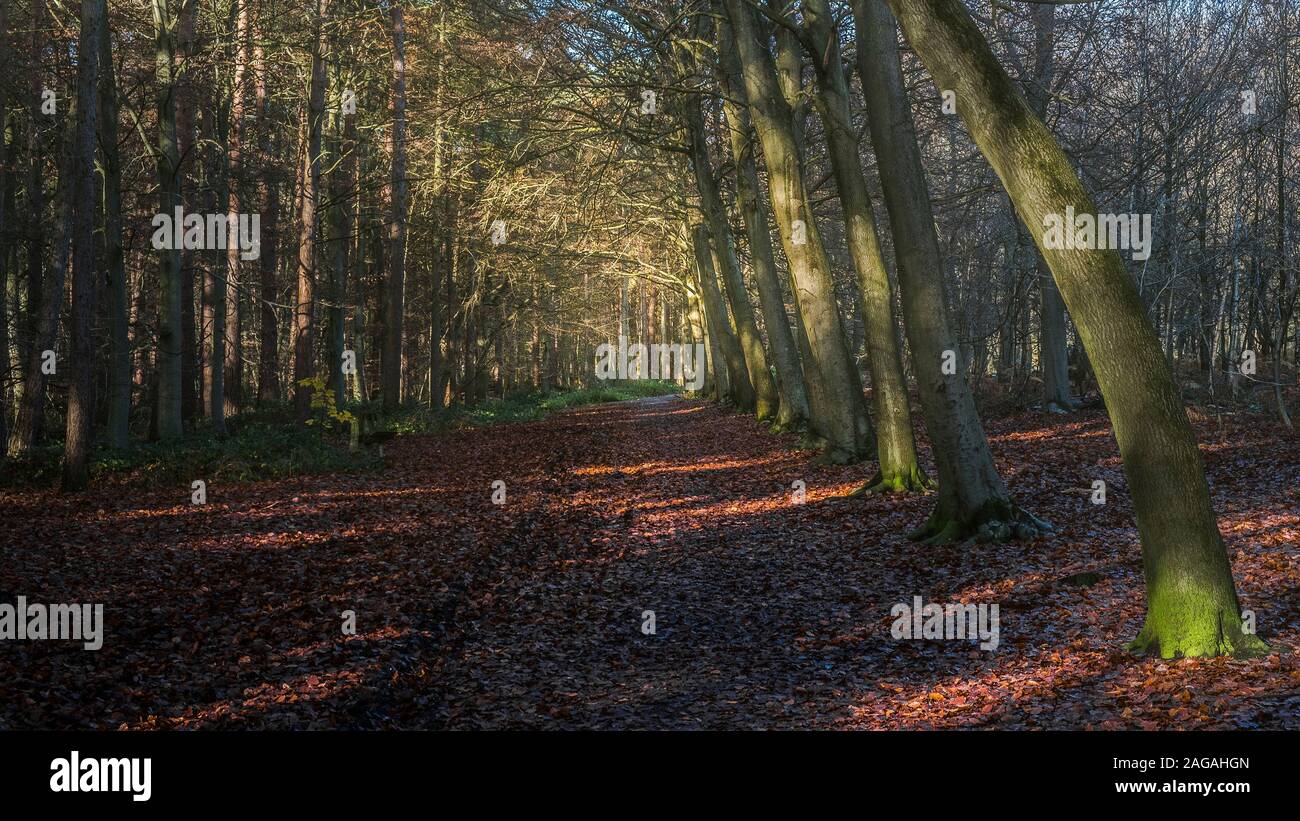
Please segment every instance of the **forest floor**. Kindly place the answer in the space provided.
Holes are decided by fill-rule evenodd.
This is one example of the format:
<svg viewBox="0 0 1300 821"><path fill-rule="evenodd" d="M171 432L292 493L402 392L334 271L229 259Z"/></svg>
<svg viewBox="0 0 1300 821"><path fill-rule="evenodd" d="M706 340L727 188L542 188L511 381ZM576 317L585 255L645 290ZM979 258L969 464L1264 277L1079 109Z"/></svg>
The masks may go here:
<svg viewBox="0 0 1300 821"><path fill-rule="evenodd" d="M1102 412L1048 418L1027 412L987 422L998 465L1018 503L1057 526L1055 532L1028 542L921 547L904 537L929 512L934 496L842 498L871 475L875 465L814 466L793 435L774 436L751 419L699 401L667 397L577 408L543 420L395 439L380 472L209 486L206 505L191 505L189 487L141 490L107 486L75 498L32 489L0 491L0 601L104 603L104 644L93 653L70 641L0 642L0 728L1300 728L1300 438L1267 423L1198 429L1240 597L1273 653L1251 661L1133 659L1122 648L1139 630L1145 606L1140 552L1116 447ZM975 640L894 640L890 608L919 596L927 602L997 603L1000 610L999 647L984 652ZM1094 479L1107 482L1106 504L1089 500ZM1099 575L1090 587L1063 581L1085 571ZM355 613L356 635L343 634L344 610ZM505 504L493 504L493 482L505 481ZM643 633L644 611L654 612L654 634ZM807 483L803 504L791 490L796 479Z"/></svg>

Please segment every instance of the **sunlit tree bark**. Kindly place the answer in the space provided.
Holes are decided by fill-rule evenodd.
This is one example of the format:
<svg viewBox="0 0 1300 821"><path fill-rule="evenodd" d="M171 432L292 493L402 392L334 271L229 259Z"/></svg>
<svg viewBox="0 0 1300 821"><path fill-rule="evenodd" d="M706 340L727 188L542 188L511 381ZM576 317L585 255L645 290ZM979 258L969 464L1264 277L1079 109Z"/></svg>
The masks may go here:
<svg viewBox="0 0 1300 821"><path fill-rule="evenodd" d="M894 295L881 249L866 179L859 159L857 138L850 112L848 80L842 63L837 32L827 0L805 0L802 6L806 35L803 39L812 56L817 75L816 99L825 131L829 156L844 216L847 239L859 283L875 411L878 472L861 490L868 493L923 491L932 486L918 464L908 395L894 315Z"/></svg>
<svg viewBox="0 0 1300 821"><path fill-rule="evenodd" d="M730 400L741 410L754 411L760 420L771 418L776 411L776 393L768 369L766 358L739 270L725 210L718 192L710 155L705 138L698 97L693 97L687 104L687 122L691 151L691 163L710 236L709 240L725 283L727 300L731 307L734 320L734 337L742 354L740 362L734 362L728 357L731 393ZM702 284L706 298L706 309L712 317L717 308L707 302L718 289L715 277L705 278L701 269ZM724 336L733 336L732 325L728 322ZM722 322L727 321L724 310L720 315ZM730 343L723 342L725 354ZM721 327L711 325L721 333Z"/></svg>
<svg viewBox="0 0 1300 821"><path fill-rule="evenodd" d="M824 402L813 402L813 427L826 441L825 459L834 462L856 462L871 450L862 427L864 401L856 368L849 353L836 301L829 263L808 198L792 113L778 84L772 57L759 41L750 5L742 0L727 0L726 7L735 37L750 112L762 146L769 177L769 192L776 221L795 287L810 354L804 363L806 379L819 382Z"/></svg>
<svg viewBox="0 0 1300 821"><path fill-rule="evenodd" d="M303 189L301 194L297 281L293 330L295 397L296 418L303 424L309 416L312 388L301 383L313 376L313 348L315 300L314 292L317 257L316 246L320 192L322 136L326 79L324 64L323 22L327 15L328 0L317 0L314 10L310 91L307 115L308 141L303 160Z"/></svg>
<svg viewBox="0 0 1300 821"><path fill-rule="evenodd" d="M753 399L752 388L749 384L743 352L730 320L718 286L711 239L706 225L700 224L693 228L692 239L700 286L700 293L710 341L720 353L726 367L726 381L725 398L739 407L752 407Z"/></svg>
<svg viewBox="0 0 1300 821"><path fill-rule="evenodd" d="M1147 621L1130 649L1166 657L1258 654L1266 647L1254 634L1245 633L1226 551L1213 511L1199 451L1177 387L1136 288L1115 250L1049 248L1044 241L1045 218L1072 208L1076 214L1095 214L1096 208L1055 139L1035 115L999 63L960 0L889 0L909 40L940 88L955 90L957 111L1002 182L1051 269L1089 355L1109 411L1123 461L1141 538L1148 599Z"/></svg>
<svg viewBox="0 0 1300 821"><path fill-rule="evenodd" d="M739 73L730 26L724 22L719 28L719 48L722 56L719 76L732 160L736 170L736 197L745 227L754 279L759 293L764 322L775 368L779 399L776 427L781 430L794 429L806 424L810 411L797 347L790 328L767 220L767 209L762 202L756 162L753 130Z"/></svg>
<svg viewBox="0 0 1300 821"><path fill-rule="evenodd" d="M389 267L385 305L385 333L382 362L383 404L386 409L396 408L401 403L402 333L404 308L408 197L408 186L406 166L406 71L404 10L401 2L394 2L391 7L393 62L393 122L390 140L392 163L389 200L391 211L389 219Z"/></svg>
<svg viewBox="0 0 1300 821"><path fill-rule="evenodd" d="M910 109L904 90L894 19L880 0L854 0L855 24L859 37L858 58L865 92L869 123L894 240L905 325L919 393L938 473L939 497L930 518L912 536L942 542L976 535L986 538L1004 538L1015 535L1029 536L1042 524L1015 508L994 464L973 397L959 367L945 374L944 359L955 362L959 345L948 321L942 279L942 264L931 205Z"/></svg>

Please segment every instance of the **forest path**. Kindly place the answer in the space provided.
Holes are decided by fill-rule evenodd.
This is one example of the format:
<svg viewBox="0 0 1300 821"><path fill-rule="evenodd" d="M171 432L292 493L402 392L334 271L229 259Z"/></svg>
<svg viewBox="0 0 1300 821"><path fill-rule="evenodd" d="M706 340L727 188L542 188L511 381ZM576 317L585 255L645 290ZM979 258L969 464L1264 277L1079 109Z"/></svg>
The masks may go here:
<svg viewBox="0 0 1300 821"><path fill-rule="evenodd" d="M793 436L773 436L753 420L703 402L667 397L577 408L544 420L394 440L384 471L210 488L207 505L190 506L187 491L0 494L7 522L0 552L0 600L105 603L105 647L90 653L69 642L6 643L16 675L0 678L0 727L586 727L625 728L1099 726L1298 726L1300 679L1291 654L1248 662L1131 660L1120 649L1143 615L1140 559L1113 441L1099 413L1047 420L1026 414L989 423L995 456L1017 500L1059 526L1056 533L1028 543L919 547L902 535L925 517L934 497L840 498L870 475L874 466L814 467ZM1296 544L1300 529L1298 445L1244 430L1204 448L1244 605L1259 612L1260 631L1277 649L1300 650ZM917 596L928 602L986 602L1000 605L999 647L980 651L977 640L897 641L890 636L891 608ZM1068 489L1089 486L1093 477L1107 480L1110 501L1099 508ZM1073 587L1060 579L1083 570L1101 575L1094 587ZM355 614L356 636L342 632L344 610ZM504 505L492 502L495 481L505 482ZM803 504L791 492L796 479L807 485ZM642 632L653 610L654 633Z"/></svg>

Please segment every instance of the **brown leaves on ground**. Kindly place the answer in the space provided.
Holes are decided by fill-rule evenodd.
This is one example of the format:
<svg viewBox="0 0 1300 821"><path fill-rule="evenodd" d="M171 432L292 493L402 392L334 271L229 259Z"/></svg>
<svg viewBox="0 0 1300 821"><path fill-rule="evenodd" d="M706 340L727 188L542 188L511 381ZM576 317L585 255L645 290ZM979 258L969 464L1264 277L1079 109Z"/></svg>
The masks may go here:
<svg viewBox="0 0 1300 821"><path fill-rule="evenodd" d="M188 488L145 493L114 487L75 497L29 492L1 494L0 601L104 603L104 648L93 653L70 641L0 643L0 727L251 728L403 727L734 728L1155 728L1300 727L1300 596L1300 443L1266 424L1242 430L1200 429L1214 494L1244 609L1252 609L1273 654L1253 661L1132 659L1121 648L1139 629L1144 606L1140 553L1117 452L1105 418L1093 412L1052 419L1026 414L989 423L999 467L1017 501L1058 528L1031 542L922 547L904 538L929 512L934 496L839 497L869 478L875 466L815 467L789 436L773 437L750 419L698 402L668 398L581 408L543 421L396 440L382 473L208 487L208 505L191 506ZM985 653L972 641L893 640L890 608L919 595L926 601L1000 604L1000 647ZM1099 507L1076 491L1105 479L1108 503ZM492 505L492 482L507 482L506 505ZM346 610L356 612L356 636L340 631ZM1100 578L1088 586L1062 580L1089 571ZM793 500L794 480L807 482L806 503ZM655 634L640 629L647 609L655 613Z"/></svg>

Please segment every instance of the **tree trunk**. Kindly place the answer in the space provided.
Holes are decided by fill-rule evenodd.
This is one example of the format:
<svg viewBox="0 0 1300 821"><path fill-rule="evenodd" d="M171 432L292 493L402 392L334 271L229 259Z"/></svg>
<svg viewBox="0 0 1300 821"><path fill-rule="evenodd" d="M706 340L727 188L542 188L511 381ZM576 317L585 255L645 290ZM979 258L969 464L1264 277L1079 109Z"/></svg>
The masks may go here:
<svg viewBox="0 0 1300 821"><path fill-rule="evenodd" d="M393 122L390 140L392 162L390 187L389 264L385 318L385 335L382 361L383 405L388 410L397 408L401 402L402 327L404 310L404 302L408 183L406 176L406 70L404 42L405 34L402 3L394 1L392 9L393 85Z"/></svg>
<svg viewBox="0 0 1300 821"><path fill-rule="evenodd" d="M280 402L281 394L278 353L279 347L279 330L275 307L279 294L277 279L279 189L278 170L265 169L262 184L263 213L267 215L262 232L261 254L259 258L260 278L260 324L258 338L258 402L263 403Z"/></svg>
<svg viewBox="0 0 1300 821"><path fill-rule="evenodd" d="M227 257L223 254L217 261L206 257L203 262L202 325L205 333L210 336L203 348L202 364L204 413L210 420L213 434L219 437L226 436L225 413L224 362L227 304ZM200 181L207 190L208 213L228 214L230 192L226 152L221 150L204 173L205 179ZM228 138L228 108L216 111L206 110L202 129L207 145L223 146ZM227 245L232 239L227 235Z"/></svg>
<svg viewBox="0 0 1300 821"><path fill-rule="evenodd" d="M279 298L279 289L277 284L280 193L281 167L275 155L274 124L271 120L266 84L265 58L262 46L263 28L260 15L265 13L264 7L259 7L259 22L254 53L258 125L261 133L259 151L261 163L260 197L262 230L259 263L260 281L257 396L259 404L280 402L281 394L278 353L279 347L279 330L275 306Z"/></svg>
<svg viewBox="0 0 1300 821"><path fill-rule="evenodd" d="M875 411L878 472L861 490L868 493L925 491L933 486L918 464L908 395L893 308L894 296L881 249L866 179L859 159L857 139L850 112L848 80L844 72L838 37L827 0L804 0L803 15L818 77L817 102L822 116L831 164L841 201L850 253L858 276Z"/></svg>
<svg viewBox="0 0 1300 821"><path fill-rule="evenodd" d="M8 454L12 458L26 458L35 445L41 430L45 407L47 382L43 352L55 350L63 300L68 260L68 251L72 233L72 193L69 189L73 166L72 141L68 139L62 153L59 175L61 181L55 193L57 218L50 276L43 289L45 295L39 306L34 341L29 350L28 366L15 426L10 438Z"/></svg>
<svg viewBox="0 0 1300 821"><path fill-rule="evenodd" d="M349 253L349 200L353 184L350 172L354 150L346 135L351 120L343 105L344 89L341 58L336 40L333 45L332 80L333 87L328 129L330 162L329 187L328 241L329 277L327 320L327 367L326 388L334 394L336 405L341 407L344 401L346 384L343 363L345 336L347 285L350 278Z"/></svg>
<svg viewBox="0 0 1300 821"><path fill-rule="evenodd" d="M34 67L29 80L27 139L26 229L27 253L27 319L25 333L18 334L20 360L23 367L24 386L19 407L19 415L13 435L18 436L21 428L18 424L24 412L24 405L30 401L44 403L44 378L35 383L40 386L41 396L29 398L25 383L32 379L32 362L39 369L39 360L31 355L40 336L40 325L45 312L43 306L46 221L45 214L45 147L41 125L49 120L41 111L44 83L43 52L49 43L46 27L48 23L47 0L34 0L32 7L32 27L31 56ZM32 420L36 428L21 435L31 437L27 444L9 442L11 455L18 451L25 452L40 432L41 419L38 413Z"/></svg>
<svg viewBox="0 0 1300 821"><path fill-rule="evenodd" d="M707 224L706 245L711 245L726 279L726 289L735 322L734 332L728 320L712 264L707 277L702 267L700 273L707 316L718 323L709 326L719 337L729 369L730 401L741 411L755 411L760 420L770 418L776 410L775 388L771 381L761 343L739 271L724 207L718 193L703 131L703 121L697 96L692 95L687 103L687 120L691 151L691 161ZM737 344L741 359L733 361L728 348L733 341ZM755 384L755 375L765 387L760 389ZM711 304L714 295L720 297L717 305Z"/></svg>
<svg viewBox="0 0 1300 821"><path fill-rule="evenodd" d="M1037 256L1040 292L1040 361L1043 378L1043 410L1049 412L1067 412L1075 406L1070 397L1067 346L1067 329L1065 307L1055 282L1044 260ZM1031 10L1035 29L1034 81L1028 87L1028 101L1035 114L1045 122L1054 74L1054 56L1053 51L1055 12L1054 4L1034 5Z"/></svg>
<svg viewBox="0 0 1300 821"><path fill-rule="evenodd" d="M105 260L108 280L111 350L107 431L109 445L115 449L123 449L129 446L129 421L132 393L132 367L129 328L127 284L122 236L121 193L121 164L119 152L118 105L109 26L106 18L100 28L100 49L101 79L99 93L99 121L104 183L104 208Z"/></svg>
<svg viewBox="0 0 1300 821"><path fill-rule="evenodd" d="M178 438L183 434L182 409L182 356L183 352L182 301L183 287L180 248L160 249L160 298L158 344L157 436L164 440ZM156 94L159 135L157 166L161 215L172 215L181 204L180 181L180 160L177 136L175 93L177 82L174 60L174 21L169 12L167 0L153 0L153 15L155 28Z"/></svg>
<svg viewBox="0 0 1300 821"><path fill-rule="evenodd" d="M978 535L996 538L1030 534L1040 524L1014 507L995 468L972 394L960 367L948 375L942 368L946 356L956 357L959 346L948 322L939 245L910 110L904 90L894 21L881 0L855 0L853 6L859 39L858 58L866 99L871 133L895 245L905 325L919 393L938 474L939 499L928 521L911 536L941 542Z"/></svg>
<svg viewBox="0 0 1300 821"><path fill-rule="evenodd" d="M73 376L70 380L64 456L61 487L64 492L84 491L89 485L88 458L92 434L94 353L92 326L97 297L95 240L95 165L98 104L99 61L101 48L100 27L106 24L104 0L82 0L78 47L77 114L71 195L74 203L72 239L73 267L70 359Z"/></svg>
<svg viewBox="0 0 1300 821"><path fill-rule="evenodd" d="M0 240L0 284L0 463L5 459L8 444L9 384L11 363L8 306L8 278L11 267L11 250L17 251L15 246L8 245L11 241L9 221L13 215L13 178L8 162L8 100L7 89L0 88L0 135L0 204ZM10 35L8 25L8 0L0 0L0 64L9 64L8 39Z"/></svg>
<svg viewBox="0 0 1300 821"><path fill-rule="evenodd" d="M753 270L776 373L779 402L776 423L777 430L791 430L807 425L809 407L799 355L790 327L768 227L766 211L759 198L760 190L751 122L743 89L730 26L724 23L719 30L722 65L718 75L723 94L723 106L729 124L728 131L733 162L736 167L737 202L744 221Z"/></svg>
<svg viewBox="0 0 1300 821"><path fill-rule="evenodd" d="M1146 624L1130 648L1166 657L1261 653L1266 647L1255 635L1244 632L1227 553L1217 526L1196 440L1169 368L1135 286L1116 250L1046 249L1041 229L1046 218L1072 206L1076 214L1095 214L1095 208L1063 152L1007 76L960 0L890 0L909 40L940 88L955 90L958 114L1002 181L1050 267L1096 373L1113 424L1130 489L1142 544L1148 601Z"/></svg>
<svg viewBox="0 0 1300 821"><path fill-rule="evenodd" d="M830 267L807 195L792 112L780 90L771 56L759 42L750 6L743 0L726 0L727 13L733 29L749 106L769 173L769 194L794 285L811 355L804 362L807 381L819 381L825 402L814 402L812 426L826 441L825 459L838 464L855 461L867 454L869 447L863 440L860 420L865 414L860 379L848 349L836 301Z"/></svg>
<svg viewBox="0 0 1300 821"><path fill-rule="evenodd" d="M736 334L743 356L744 370L733 375L731 399L741 410L754 411L760 421L772 419L778 410L779 400L736 255L727 214L715 178L707 142L700 95L687 95L684 105L691 161L703 212L706 219L734 321ZM684 68L692 74L696 68L696 59L684 48L679 51ZM695 30L701 38L705 33L706 15L696 17Z"/></svg>
<svg viewBox="0 0 1300 821"><path fill-rule="evenodd" d="M230 226L235 226L245 203L243 195L244 175L244 125L247 91L247 70L250 58L249 52L250 0L231 0L235 7L232 11L235 17L235 43L229 130L227 145ZM240 244L228 240L226 263L227 294L225 318L223 377L225 415L237 414L243 402L243 363L241 345L242 316L240 295L242 278ZM259 227L264 215L259 218Z"/></svg>
<svg viewBox="0 0 1300 821"><path fill-rule="evenodd" d="M701 289L702 303L710 337L718 348L727 367L727 400L741 408L752 407L753 399L752 389L747 381L747 369L742 349L730 322L718 287L710 238L706 224L698 224L693 231L693 245Z"/></svg>
<svg viewBox="0 0 1300 821"><path fill-rule="evenodd" d="M319 205L323 116L326 79L324 65L323 22L326 16L329 0L316 0L313 25L311 86L307 117L308 139L303 161L303 188L301 196L296 298L293 331L295 402L296 417L299 423L305 423L310 414L311 388L301 383L313 377L314 293L315 279L317 215Z"/></svg>
<svg viewBox="0 0 1300 821"><path fill-rule="evenodd" d="M190 76L196 65L195 33L199 0L180 0L179 14L170 25L176 26L171 48L180 52L173 64L172 85L169 90L174 100L175 120L176 162L172 172L176 179L178 204L184 206L194 203L196 194L193 177L188 170L196 160L195 137L195 101ZM202 391L200 343L196 336L195 293L195 256L184 248L180 248L178 267L181 292L181 313L179 336L181 368L181 406L182 424L191 423L204 412L200 404L200 395ZM202 264L209 262L202 257Z"/></svg>

